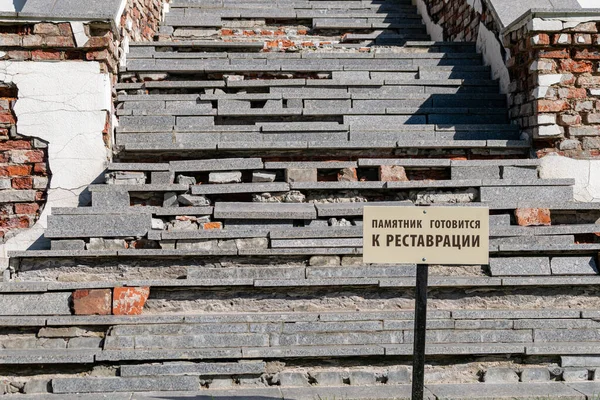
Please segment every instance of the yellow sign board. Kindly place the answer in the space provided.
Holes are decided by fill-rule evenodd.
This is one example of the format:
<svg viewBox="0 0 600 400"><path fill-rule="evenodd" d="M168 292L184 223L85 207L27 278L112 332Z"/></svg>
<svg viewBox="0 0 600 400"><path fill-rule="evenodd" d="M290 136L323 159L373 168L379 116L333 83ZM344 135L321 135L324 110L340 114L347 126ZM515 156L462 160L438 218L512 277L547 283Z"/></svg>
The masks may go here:
<svg viewBox="0 0 600 400"><path fill-rule="evenodd" d="M363 259L365 263L407 263L426 264L471 265L488 264L489 254L489 209L481 207L401 207L368 206L364 208L363 231Z"/></svg>

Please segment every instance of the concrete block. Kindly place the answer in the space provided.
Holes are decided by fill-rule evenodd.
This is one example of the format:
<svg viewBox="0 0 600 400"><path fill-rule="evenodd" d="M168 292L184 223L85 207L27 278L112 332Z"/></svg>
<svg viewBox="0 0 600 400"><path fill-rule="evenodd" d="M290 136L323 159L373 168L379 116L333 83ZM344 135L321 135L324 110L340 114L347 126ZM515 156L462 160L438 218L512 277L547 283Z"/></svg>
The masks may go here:
<svg viewBox="0 0 600 400"><path fill-rule="evenodd" d="M341 372L337 371L320 371L316 372L312 372L308 374L316 381L317 385L322 386L341 386L344 384L343 380L343 376Z"/></svg>
<svg viewBox="0 0 600 400"><path fill-rule="evenodd" d="M279 375L280 386L285 387L301 387L305 386L306 387L310 386L308 381L308 377L305 373L297 372L280 372Z"/></svg>
<svg viewBox="0 0 600 400"><path fill-rule="evenodd" d="M182 194L176 197L177 202L176 207L180 204L186 206L210 206L210 201L205 196L199 195Z"/></svg>
<svg viewBox="0 0 600 400"><path fill-rule="evenodd" d="M229 172L211 172L209 175L209 183L221 184L230 183L241 183L242 173L239 171L231 171Z"/></svg>
<svg viewBox="0 0 600 400"><path fill-rule="evenodd" d="M165 192L163 196L163 207L177 207L179 206L178 197L177 193L173 192Z"/></svg>
<svg viewBox="0 0 600 400"><path fill-rule="evenodd" d="M589 381L589 371L584 368L564 368L562 376L563 381L570 382Z"/></svg>
<svg viewBox="0 0 600 400"><path fill-rule="evenodd" d="M387 384L399 385L411 383L411 371L406 367L400 367L400 368L392 370L387 371L386 375L387 379Z"/></svg>
<svg viewBox="0 0 600 400"><path fill-rule="evenodd" d="M274 182L276 178L276 174L275 172L265 171L254 171L252 175L252 182Z"/></svg>
<svg viewBox="0 0 600 400"><path fill-rule="evenodd" d="M286 182L317 182L317 168L295 169L291 169L289 168L285 170L285 176Z"/></svg>
<svg viewBox="0 0 600 400"><path fill-rule="evenodd" d="M341 261L339 256L312 256L309 261L309 265L312 266L339 266Z"/></svg>
<svg viewBox="0 0 600 400"><path fill-rule="evenodd" d="M512 369L508 368L490 368L485 371L484 378L484 383L515 383L519 382L519 377L516 371Z"/></svg>
<svg viewBox="0 0 600 400"><path fill-rule="evenodd" d="M521 373L521 382L527 383L536 382L546 382L550 381L550 371L546 368L525 368Z"/></svg>
<svg viewBox="0 0 600 400"><path fill-rule="evenodd" d="M349 377L351 385L357 386L368 385L376 385L376 375L374 372L364 371L350 371Z"/></svg>

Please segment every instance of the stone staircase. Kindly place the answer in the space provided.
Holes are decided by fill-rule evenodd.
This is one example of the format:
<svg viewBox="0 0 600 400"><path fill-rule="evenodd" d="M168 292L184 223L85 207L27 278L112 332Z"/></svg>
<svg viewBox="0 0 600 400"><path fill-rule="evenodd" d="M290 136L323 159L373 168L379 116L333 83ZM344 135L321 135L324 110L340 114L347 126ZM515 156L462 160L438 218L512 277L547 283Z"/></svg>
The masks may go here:
<svg viewBox="0 0 600 400"><path fill-rule="evenodd" d="M52 248L13 253L11 274L1 284L0 355L6 392L53 393L58 398L77 393L123 392L123 399L197 395L201 399L310 399L314 398L395 399L410 397L415 265L365 265L361 259L363 205L402 206L427 205L490 207L490 266L431 266L428 346L427 393L430 399L535 398L591 399L600 388L595 370L600 364L597 252L600 203L574 203L572 179L539 179L538 160L530 159L530 143L507 119L506 101L472 43L430 42L415 7L406 0L318 1L174 1L155 42L133 43L118 88L114 163L107 167L106 184L90 185L91 207L53 208L45 235ZM108 293L119 287L150 287L142 315L78 315L78 296Z"/></svg>

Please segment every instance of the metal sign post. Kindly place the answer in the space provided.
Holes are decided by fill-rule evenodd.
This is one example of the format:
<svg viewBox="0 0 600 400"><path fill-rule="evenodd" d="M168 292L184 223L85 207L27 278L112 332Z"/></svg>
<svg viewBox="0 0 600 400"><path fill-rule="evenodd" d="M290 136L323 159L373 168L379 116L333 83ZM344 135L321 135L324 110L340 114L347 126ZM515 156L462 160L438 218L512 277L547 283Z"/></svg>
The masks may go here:
<svg viewBox="0 0 600 400"><path fill-rule="evenodd" d="M422 400L424 395L424 379L425 357L426 333L427 305L428 264L418 264L416 274L415 311L414 334L413 366L412 381L412 400Z"/></svg>
<svg viewBox="0 0 600 400"><path fill-rule="evenodd" d="M416 280L413 367L412 400L423 400L424 392L424 378L427 310L428 265L433 264L455 265L488 264L489 250L489 209L480 207L388 207L366 206L364 210L363 233L363 259L365 263L410 263L417 264Z"/></svg>

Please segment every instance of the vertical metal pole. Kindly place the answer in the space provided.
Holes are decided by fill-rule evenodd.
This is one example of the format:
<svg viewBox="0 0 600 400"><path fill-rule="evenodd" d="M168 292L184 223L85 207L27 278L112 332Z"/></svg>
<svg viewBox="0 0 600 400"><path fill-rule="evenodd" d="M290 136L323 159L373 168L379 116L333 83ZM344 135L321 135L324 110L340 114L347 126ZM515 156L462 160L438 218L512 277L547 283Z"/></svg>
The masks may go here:
<svg viewBox="0 0 600 400"><path fill-rule="evenodd" d="M424 394L424 377L425 355L426 333L427 294L428 276L428 265L422 264L417 265L416 281L415 304L414 342L413 363L412 392L412 400L423 400Z"/></svg>

